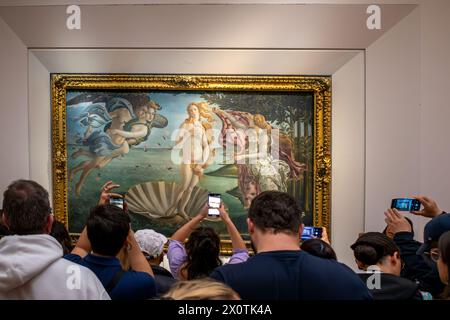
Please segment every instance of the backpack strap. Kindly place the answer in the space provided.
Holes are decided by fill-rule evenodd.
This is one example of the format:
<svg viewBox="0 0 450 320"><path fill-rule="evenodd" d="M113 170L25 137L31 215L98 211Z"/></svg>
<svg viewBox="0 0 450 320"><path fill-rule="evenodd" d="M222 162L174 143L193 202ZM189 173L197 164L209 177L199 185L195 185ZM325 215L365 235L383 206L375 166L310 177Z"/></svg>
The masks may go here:
<svg viewBox="0 0 450 320"><path fill-rule="evenodd" d="M122 269L120 269L113 277L106 287L105 288L105 289L109 295L119 282L126 272Z"/></svg>

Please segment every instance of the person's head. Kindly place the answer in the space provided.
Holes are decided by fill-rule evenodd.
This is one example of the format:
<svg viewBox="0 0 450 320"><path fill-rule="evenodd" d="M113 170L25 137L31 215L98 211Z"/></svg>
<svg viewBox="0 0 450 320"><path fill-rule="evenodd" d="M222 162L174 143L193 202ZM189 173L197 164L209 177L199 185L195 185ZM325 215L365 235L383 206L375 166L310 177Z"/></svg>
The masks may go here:
<svg viewBox="0 0 450 320"><path fill-rule="evenodd" d="M148 120L148 106L146 105L142 105L135 108L135 113L138 118L138 119L143 120Z"/></svg>
<svg viewBox="0 0 450 320"><path fill-rule="evenodd" d="M67 254L71 252L73 248L72 240L65 226L62 222L55 220L53 223L50 235L54 237L61 245L63 249L63 254Z"/></svg>
<svg viewBox="0 0 450 320"><path fill-rule="evenodd" d="M259 190L258 185L254 179L246 179L243 184L244 188L244 192L242 196L243 198L243 204L245 209L249 208L254 198L259 194Z"/></svg>
<svg viewBox="0 0 450 320"><path fill-rule="evenodd" d="M211 280L212 279L201 279L186 281L179 281L172 285L171 289L163 296L163 299L184 300L240 300L240 296L232 289L223 283Z"/></svg>
<svg viewBox="0 0 450 320"><path fill-rule="evenodd" d="M191 233L185 246L187 255L187 260L184 269L186 271L188 280L204 277L207 277L214 269L222 264L219 258L220 252L220 239L215 230L209 227L198 227Z"/></svg>
<svg viewBox="0 0 450 320"><path fill-rule="evenodd" d="M402 265L400 255L400 251L396 244L388 237L385 234L377 232L369 232L361 235L351 247L353 251L357 265L360 270L367 270L368 267L373 266L379 267L382 272L400 276Z"/></svg>
<svg viewBox="0 0 450 320"><path fill-rule="evenodd" d="M391 239L393 239L395 235L389 226L386 226L382 233L386 235ZM405 216L406 221L407 220L411 227L411 232L414 232L414 228L413 223L409 218Z"/></svg>
<svg viewBox="0 0 450 320"><path fill-rule="evenodd" d="M447 214L442 214L436 217L431 220L425 225L424 232L424 242L422 246L418 249L417 254L419 255L423 255L428 258L426 260L430 263L435 263L431 258L430 260L430 255L433 250L434 249L438 248L438 242L442 234L450 230L450 214L446 213Z"/></svg>
<svg viewBox="0 0 450 320"><path fill-rule="evenodd" d="M258 242L268 234L284 234L290 236L294 240L298 242L303 228L301 217L301 211L297 202L292 196L286 193L277 191L266 191L261 193L253 199L249 208L247 221L249 233L257 250L258 248Z"/></svg>
<svg viewBox="0 0 450 320"><path fill-rule="evenodd" d="M187 112L189 116L189 118L198 120L200 116L199 108L198 107L196 103L190 103L187 108Z"/></svg>
<svg viewBox="0 0 450 320"><path fill-rule="evenodd" d="M135 238L140 248L147 260L151 264L158 265L162 262L164 255L164 246L167 242L167 238L163 235L151 229L143 229L135 232Z"/></svg>
<svg viewBox="0 0 450 320"><path fill-rule="evenodd" d="M450 273L449 265L450 263L450 231L447 231L440 237L438 247L439 251L437 263L440 278L442 282L447 285L444 291L444 298L450 298L450 283L449 285Z"/></svg>
<svg viewBox="0 0 450 320"><path fill-rule="evenodd" d="M53 219L48 192L42 186L35 182L30 180L17 180L10 184L4 193L3 204L3 210L2 219L4 224L12 234L24 235L41 234L49 234L51 230Z"/></svg>
<svg viewBox="0 0 450 320"><path fill-rule="evenodd" d="M196 120L200 120L200 118L204 118L209 122L213 122L213 115L206 102L191 102L187 107L187 112L189 116L189 119ZM206 126L206 123L202 123L206 130L207 129L211 129L210 125Z"/></svg>
<svg viewBox="0 0 450 320"><path fill-rule="evenodd" d="M320 239L309 239L307 240L302 242L300 248L305 251L311 254L312 255L323 258L337 261L337 257L335 252L331 246L327 243Z"/></svg>
<svg viewBox="0 0 450 320"><path fill-rule="evenodd" d="M122 248L128 244L127 239L130 229L130 218L123 210L116 206L110 205L101 205L93 208L91 211L86 224L87 231L87 235L91 244L92 249L94 253L106 256L116 256Z"/></svg>
<svg viewBox="0 0 450 320"><path fill-rule="evenodd" d="M161 106L159 104L152 100L150 100L148 104L148 108L147 119L148 121L152 121L155 117L156 112L161 109Z"/></svg>

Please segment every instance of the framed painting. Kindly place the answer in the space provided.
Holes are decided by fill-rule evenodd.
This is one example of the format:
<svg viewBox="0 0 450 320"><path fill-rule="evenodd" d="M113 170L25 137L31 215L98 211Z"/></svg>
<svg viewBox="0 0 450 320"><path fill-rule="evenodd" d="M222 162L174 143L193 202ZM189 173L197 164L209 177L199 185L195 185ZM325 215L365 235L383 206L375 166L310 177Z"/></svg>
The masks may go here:
<svg viewBox="0 0 450 320"><path fill-rule="evenodd" d="M57 219L65 223L70 233L75 236L82 231L91 208L96 205L102 184L111 180L120 185L119 192L124 194L134 230L150 228L169 236L180 226L194 216L206 202L210 193L219 194L239 231L247 242L246 211L255 195L267 190L286 191L298 200L305 225L330 228L331 138L331 77L276 76L131 75L52 74L52 139L54 211ZM221 219L206 219L203 224L214 228L222 238L222 254L231 253L231 244Z"/></svg>

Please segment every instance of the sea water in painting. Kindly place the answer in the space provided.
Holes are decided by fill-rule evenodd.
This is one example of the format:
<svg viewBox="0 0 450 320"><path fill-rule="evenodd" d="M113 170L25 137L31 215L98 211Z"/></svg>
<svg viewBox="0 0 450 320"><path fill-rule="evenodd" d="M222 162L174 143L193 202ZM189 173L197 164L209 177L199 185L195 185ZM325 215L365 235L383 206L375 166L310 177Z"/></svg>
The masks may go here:
<svg viewBox="0 0 450 320"><path fill-rule="evenodd" d="M313 196L314 97L312 93L179 91L129 92L67 91L68 200L70 232L76 233L81 232L91 208L97 203L101 186L110 179L121 186L116 191L125 195L134 230L150 228L169 236L181 225L197 214L207 201L208 193L219 193L239 231L245 237L247 232L246 217L251 202L259 193L269 190L288 192L299 202L305 225L312 224ZM204 222L226 238L225 225L216 219Z"/></svg>

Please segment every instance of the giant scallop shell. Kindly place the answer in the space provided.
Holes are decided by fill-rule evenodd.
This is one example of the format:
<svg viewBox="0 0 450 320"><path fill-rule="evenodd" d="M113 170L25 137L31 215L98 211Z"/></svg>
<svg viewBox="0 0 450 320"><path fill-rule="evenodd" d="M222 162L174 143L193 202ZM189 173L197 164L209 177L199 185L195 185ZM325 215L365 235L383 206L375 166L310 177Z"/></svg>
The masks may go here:
<svg viewBox="0 0 450 320"><path fill-rule="evenodd" d="M168 223L177 223L182 222L183 218L175 212L169 215L167 212L176 200L179 184L174 182L160 181L150 181L133 186L129 189L125 197L129 210L136 213L152 219L162 219ZM187 204L186 211L190 217L195 216L205 204L207 201L208 195L208 191L196 186L195 186L192 192L189 202Z"/></svg>

